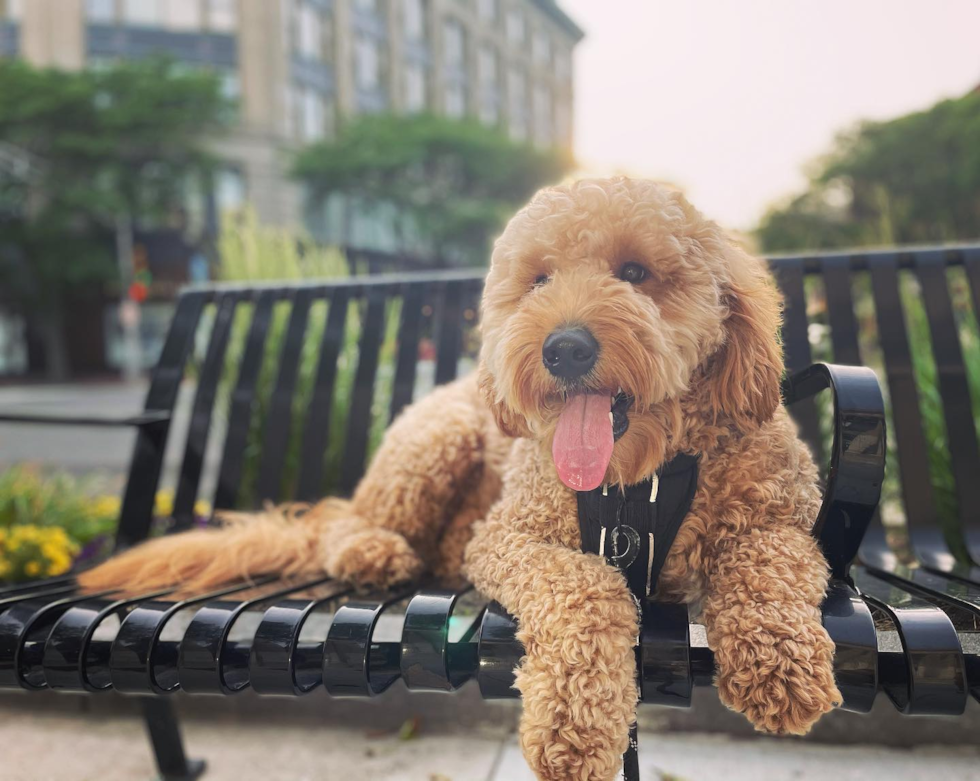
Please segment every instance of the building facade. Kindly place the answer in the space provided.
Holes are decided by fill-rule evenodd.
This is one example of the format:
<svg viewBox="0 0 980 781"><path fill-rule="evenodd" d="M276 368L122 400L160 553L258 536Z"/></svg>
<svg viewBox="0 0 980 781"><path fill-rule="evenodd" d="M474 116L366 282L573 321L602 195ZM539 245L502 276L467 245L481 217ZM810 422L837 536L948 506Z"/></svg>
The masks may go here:
<svg viewBox="0 0 980 781"><path fill-rule="evenodd" d="M369 112L430 112L451 117L472 117L508 132L513 139L543 146L572 146L572 52L583 33L553 0L0 0L0 56L18 56L36 65L75 69L164 53L190 66L211 68L220 74L226 93L238 100L240 119L237 129L219 142L216 150L228 164L219 179L215 196L219 209L250 201L264 222L285 225L302 222L302 193L285 175L288 151L334 134L339 117Z"/></svg>

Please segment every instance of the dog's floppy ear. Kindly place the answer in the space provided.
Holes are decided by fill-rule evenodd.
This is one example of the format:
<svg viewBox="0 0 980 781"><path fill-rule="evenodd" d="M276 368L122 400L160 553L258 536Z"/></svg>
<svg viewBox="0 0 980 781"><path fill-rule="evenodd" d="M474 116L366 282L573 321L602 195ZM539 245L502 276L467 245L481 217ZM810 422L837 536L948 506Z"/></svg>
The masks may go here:
<svg viewBox="0 0 980 781"><path fill-rule="evenodd" d="M498 427L506 436L515 437L530 437L531 433L522 417L512 411L498 399L494 379L486 365L485 360L481 358L477 377L479 390L486 405L493 415Z"/></svg>
<svg viewBox="0 0 980 781"><path fill-rule="evenodd" d="M725 249L731 276L723 297L729 312L724 324L726 340L713 360L708 375L710 399L715 413L725 413L743 427L753 427L771 419L781 401L780 384L783 372L783 360L779 334L781 318L781 297L762 261L751 256L735 246L730 245Z"/></svg>

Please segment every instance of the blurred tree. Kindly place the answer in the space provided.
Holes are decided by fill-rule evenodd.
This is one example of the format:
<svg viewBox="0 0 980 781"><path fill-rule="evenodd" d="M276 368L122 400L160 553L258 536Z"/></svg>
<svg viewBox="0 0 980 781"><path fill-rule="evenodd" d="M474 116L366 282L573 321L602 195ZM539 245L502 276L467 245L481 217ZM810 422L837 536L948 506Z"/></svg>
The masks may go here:
<svg viewBox="0 0 980 781"><path fill-rule="evenodd" d="M838 137L831 153L817 162L807 192L766 213L756 233L765 251L835 248L863 245L944 242L980 238L980 93L974 92L960 98L942 101L929 109L885 122L866 122Z"/></svg>
<svg viewBox="0 0 980 781"><path fill-rule="evenodd" d="M64 377L68 367L65 345L64 304L68 293L78 285L117 279L115 235L136 225L167 222L178 214L194 181L204 186L215 162L205 146L208 134L222 126L229 113L217 77L202 71L191 71L168 61L124 63L110 69L73 72L37 69L19 61L0 61L0 141L10 157L29 161L30 176L0 167L0 286L19 303L43 342L49 376Z"/></svg>
<svg viewBox="0 0 980 781"><path fill-rule="evenodd" d="M343 126L335 140L313 144L297 154L292 174L305 184L313 203L322 205L331 195L343 195L362 208L394 207L440 262L486 263L489 244L508 218L539 186L556 180L572 166L569 155L513 142L502 132L470 120L462 121L427 115L410 116L373 115L354 118Z"/></svg>

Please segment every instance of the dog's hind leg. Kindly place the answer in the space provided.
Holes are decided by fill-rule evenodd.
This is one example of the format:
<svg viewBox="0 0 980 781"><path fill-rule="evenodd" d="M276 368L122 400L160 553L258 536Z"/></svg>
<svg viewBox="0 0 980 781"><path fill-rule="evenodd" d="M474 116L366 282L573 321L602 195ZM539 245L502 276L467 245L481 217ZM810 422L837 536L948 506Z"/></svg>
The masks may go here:
<svg viewBox="0 0 980 781"><path fill-rule="evenodd" d="M320 548L325 570L333 576L362 587L387 587L417 578L423 571L436 569L438 575L452 575L443 564L441 538L447 533L447 541L457 572L471 523L482 516L499 491L499 478L493 480L504 459L496 453L510 447L498 432L478 395L475 379L468 377L438 389L408 409L391 426L349 504L328 500L310 511L324 515Z"/></svg>

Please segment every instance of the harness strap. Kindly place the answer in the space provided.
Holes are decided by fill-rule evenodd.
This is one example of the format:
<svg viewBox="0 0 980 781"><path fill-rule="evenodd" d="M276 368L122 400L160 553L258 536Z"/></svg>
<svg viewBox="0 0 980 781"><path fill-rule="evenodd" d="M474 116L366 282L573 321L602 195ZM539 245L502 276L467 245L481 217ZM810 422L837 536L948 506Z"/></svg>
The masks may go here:
<svg viewBox="0 0 980 781"><path fill-rule="evenodd" d="M579 525L583 551L605 556L609 562L623 571L632 592L641 601L655 593L659 578L673 542L689 510L697 489L699 455L679 454L650 477L639 483L621 488L617 486L602 486L591 491L577 493Z"/></svg>

